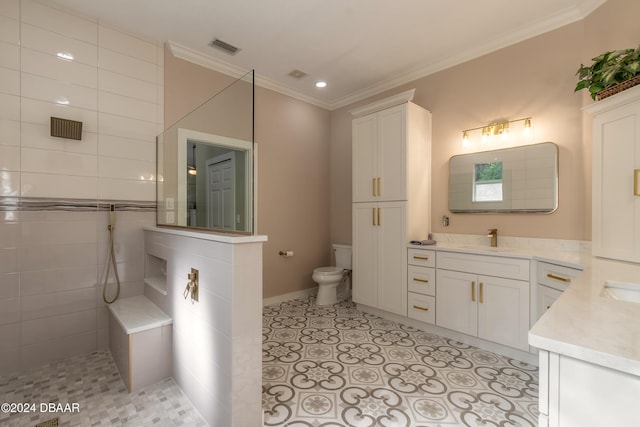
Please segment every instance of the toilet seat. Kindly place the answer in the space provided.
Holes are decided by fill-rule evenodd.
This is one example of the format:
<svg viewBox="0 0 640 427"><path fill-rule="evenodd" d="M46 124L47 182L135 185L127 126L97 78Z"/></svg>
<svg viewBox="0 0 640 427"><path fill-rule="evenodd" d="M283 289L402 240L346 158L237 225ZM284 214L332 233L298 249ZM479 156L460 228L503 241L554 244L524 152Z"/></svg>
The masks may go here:
<svg viewBox="0 0 640 427"><path fill-rule="evenodd" d="M321 267L314 269L314 274L315 274L322 277L333 276L339 276L343 275L344 269L336 266L328 266L326 267Z"/></svg>

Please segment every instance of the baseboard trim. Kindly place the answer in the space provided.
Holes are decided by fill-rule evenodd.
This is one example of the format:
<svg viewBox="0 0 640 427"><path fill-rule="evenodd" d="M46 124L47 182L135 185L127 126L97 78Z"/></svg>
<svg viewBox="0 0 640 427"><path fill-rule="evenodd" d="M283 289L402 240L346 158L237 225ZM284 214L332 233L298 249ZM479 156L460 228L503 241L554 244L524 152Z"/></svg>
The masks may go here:
<svg viewBox="0 0 640 427"><path fill-rule="evenodd" d="M285 294L267 298L263 298L263 306L275 305L287 301L307 297L318 294L317 293L318 288L316 287L306 289Z"/></svg>

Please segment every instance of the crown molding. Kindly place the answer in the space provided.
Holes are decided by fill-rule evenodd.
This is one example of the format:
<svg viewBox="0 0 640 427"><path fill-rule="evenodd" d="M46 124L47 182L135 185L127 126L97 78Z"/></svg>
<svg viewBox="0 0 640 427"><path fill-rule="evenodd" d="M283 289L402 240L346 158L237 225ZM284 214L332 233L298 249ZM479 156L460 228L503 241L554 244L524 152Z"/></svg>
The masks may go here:
<svg viewBox="0 0 640 427"><path fill-rule="evenodd" d="M580 6L566 9L557 14L534 22L520 30L498 38L477 48L465 51L457 55L453 55L423 67L389 77L383 81L332 101L325 101L302 93L259 74L255 73L255 85L262 87L331 111L341 108L430 75L537 36L583 19L608 0L590 0ZM172 54L176 57L213 70L238 78L250 71L212 57L172 41L167 41L166 44Z"/></svg>
<svg viewBox="0 0 640 427"><path fill-rule="evenodd" d="M167 41L165 43L172 55L178 58L195 64L239 79L250 71L223 61L219 60L195 50L172 41ZM323 108L331 110L331 104L313 97L304 94L256 73L255 76L255 84L259 86Z"/></svg>

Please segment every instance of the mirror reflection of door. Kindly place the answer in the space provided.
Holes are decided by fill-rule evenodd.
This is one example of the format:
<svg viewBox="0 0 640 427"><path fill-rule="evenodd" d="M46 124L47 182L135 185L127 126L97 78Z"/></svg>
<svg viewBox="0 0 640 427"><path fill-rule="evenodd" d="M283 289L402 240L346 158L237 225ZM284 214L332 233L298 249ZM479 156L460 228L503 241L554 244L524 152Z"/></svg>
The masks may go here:
<svg viewBox="0 0 640 427"><path fill-rule="evenodd" d="M207 216L207 227L212 228L235 230L235 188L236 184L235 179L236 174L235 172L236 164L235 153L233 151L211 158L206 161L206 184Z"/></svg>

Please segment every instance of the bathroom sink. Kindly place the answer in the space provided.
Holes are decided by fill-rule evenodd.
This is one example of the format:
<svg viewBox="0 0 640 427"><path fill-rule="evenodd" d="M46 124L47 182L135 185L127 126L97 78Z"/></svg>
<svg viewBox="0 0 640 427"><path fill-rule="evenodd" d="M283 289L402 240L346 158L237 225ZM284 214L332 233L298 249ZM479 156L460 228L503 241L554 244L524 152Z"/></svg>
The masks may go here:
<svg viewBox="0 0 640 427"><path fill-rule="evenodd" d="M640 303L640 284L614 281L605 281L604 287L601 293L601 296L611 299L637 303Z"/></svg>

